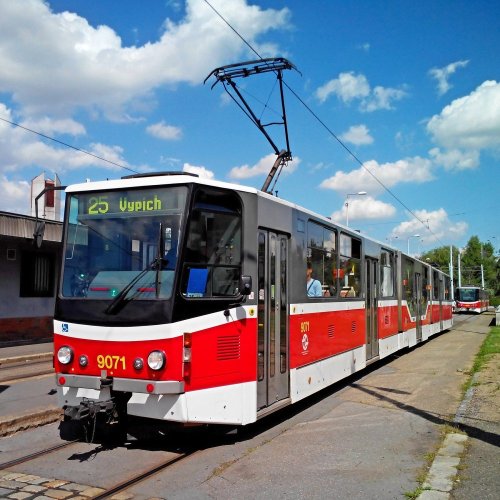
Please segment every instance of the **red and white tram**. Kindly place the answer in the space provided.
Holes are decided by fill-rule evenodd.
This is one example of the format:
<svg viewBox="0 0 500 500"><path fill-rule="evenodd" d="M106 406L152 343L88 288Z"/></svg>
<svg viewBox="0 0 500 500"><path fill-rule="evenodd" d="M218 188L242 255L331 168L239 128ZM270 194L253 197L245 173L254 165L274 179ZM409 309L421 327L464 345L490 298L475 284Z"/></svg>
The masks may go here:
<svg viewBox="0 0 500 500"><path fill-rule="evenodd" d="M456 312L481 313L487 311L489 306L489 297L487 291L477 286L465 286L456 288L454 297L455 303L454 311Z"/></svg>
<svg viewBox="0 0 500 500"><path fill-rule="evenodd" d="M65 409L65 421L83 421L90 416L105 413L108 423L132 416L184 424L205 423L246 425L273 411L300 400L366 367L369 363L423 341L452 325L452 305L449 278L439 270L302 208L253 188L202 179L186 173L129 176L120 180L80 184L66 188L63 259L55 313L54 330L55 365L59 404ZM321 283L321 295L307 296L306 267L312 265L313 277Z"/></svg>

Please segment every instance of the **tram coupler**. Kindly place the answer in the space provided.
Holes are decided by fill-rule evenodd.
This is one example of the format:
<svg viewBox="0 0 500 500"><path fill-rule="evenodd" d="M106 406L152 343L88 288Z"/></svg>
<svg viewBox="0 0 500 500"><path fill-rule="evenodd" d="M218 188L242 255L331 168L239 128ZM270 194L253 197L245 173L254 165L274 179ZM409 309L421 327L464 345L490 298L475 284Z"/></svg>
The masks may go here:
<svg viewBox="0 0 500 500"><path fill-rule="evenodd" d="M131 395L127 393L119 393L107 400L101 401L84 398L78 406L69 406L64 408L64 419L60 426L60 437L67 440L83 439L87 442L106 441L123 441L126 436L127 419L126 408L126 404Z"/></svg>
<svg viewBox="0 0 500 500"><path fill-rule="evenodd" d="M64 416L71 420L74 420L84 422L90 419L95 419L98 413L103 413L106 417L106 424L118 418L118 413L116 409L116 405L113 399L105 401L96 401L87 399L83 399L80 403L78 407L73 406L64 408Z"/></svg>

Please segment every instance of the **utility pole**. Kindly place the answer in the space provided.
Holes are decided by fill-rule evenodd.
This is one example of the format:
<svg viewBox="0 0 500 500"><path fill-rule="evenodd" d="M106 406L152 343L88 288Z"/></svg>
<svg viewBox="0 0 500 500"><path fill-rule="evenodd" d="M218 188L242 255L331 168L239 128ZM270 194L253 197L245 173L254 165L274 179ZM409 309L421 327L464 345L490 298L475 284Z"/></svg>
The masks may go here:
<svg viewBox="0 0 500 500"><path fill-rule="evenodd" d="M459 247L458 252L458 286L460 289L461 285L461 252Z"/></svg>
<svg viewBox="0 0 500 500"><path fill-rule="evenodd" d="M450 246L450 262L449 266L450 272L450 280L451 288L450 293L451 299L453 302L454 298L454 288L453 269L453 259L452 246Z"/></svg>

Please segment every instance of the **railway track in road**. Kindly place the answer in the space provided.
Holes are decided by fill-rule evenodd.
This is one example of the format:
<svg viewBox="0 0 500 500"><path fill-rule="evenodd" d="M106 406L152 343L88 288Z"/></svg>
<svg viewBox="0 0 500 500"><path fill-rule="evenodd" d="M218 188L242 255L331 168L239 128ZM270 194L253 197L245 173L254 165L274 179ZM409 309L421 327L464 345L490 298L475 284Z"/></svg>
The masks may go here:
<svg viewBox="0 0 500 500"><path fill-rule="evenodd" d="M175 456L171 457L155 466L148 469L130 478L107 489L98 495L94 497L94 500L103 500L119 493L124 492L129 488L137 484L150 478L156 474L165 470L169 467L191 456L201 450L194 450L189 452L179 453Z"/></svg>
<svg viewBox="0 0 500 500"><path fill-rule="evenodd" d="M43 449L7 462L0 463L0 470L4 470L30 461L59 450L71 446L79 441L71 441L69 442L59 443L59 444L49 447Z"/></svg>
<svg viewBox="0 0 500 500"><path fill-rule="evenodd" d="M0 364L0 385L5 385L25 381L30 379L48 376L54 374L54 370L51 361L44 359L39 359L35 360L23 360Z"/></svg>
<svg viewBox="0 0 500 500"><path fill-rule="evenodd" d="M67 494L69 490L64 488L66 484L71 489L76 487L84 488L91 493L91 498L98 499L105 499L126 491L130 488L144 481L202 450L198 447L181 451L166 451L160 459L139 472L137 470L124 472L125 479L118 481L111 485L107 485L101 481L99 486L88 486L71 483L67 480L43 478L44 482L37 481L38 477L30 474L30 472L25 473L16 471L17 466L31 462L72 446L78 449L74 452L69 452L76 456L83 456L86 452L77 451L82 444L81 440L76 440L45 447L39 450L0 464L0 471L5 471L12 476L14 482L20 476L18 489L24 485L22 476L35 479L34 484L46 488L50 488L55 495L54 490ZM98 446L94 453L98 453L107 447ZM22 490L16 489L12 493ZM0 473L0 481L2 478L2 473ZM68 460L67 456L64 460Z"/></svg>

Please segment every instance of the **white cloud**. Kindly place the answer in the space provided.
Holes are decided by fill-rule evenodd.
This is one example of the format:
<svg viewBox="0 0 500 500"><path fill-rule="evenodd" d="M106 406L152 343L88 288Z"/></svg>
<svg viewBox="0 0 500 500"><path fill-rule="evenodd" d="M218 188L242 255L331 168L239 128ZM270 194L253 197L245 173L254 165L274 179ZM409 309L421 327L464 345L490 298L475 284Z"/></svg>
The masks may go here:
<svg viewBox="0 0 500 500"><path fill-rule="evenodd" d="M186 16L176 23L168 19L164 22L160 40L140 46L123 47L121 38L108 26L91 26L86 19L69 12L54 14L43 0L25 0L21 2L2 2L0 20L0 92L11 94L14 101L22 106L24 115L68 113L81 108L104 113L108 118L121 119L126 115L126 107L141 98L149 98L157 87L181 83L200 84L212 68L247 55L248 49L223 22L203 0L186 0ZM260 48L259 39L263 33L288 26L289 9L263 9L255 5L248 5L246 0L213 0L214 7L221 10L228 21L254 47ZM265 50L277 50L274 46L266 45Z"/></svg>
<svg viewBox="0 0 500 500"><path fill-rule="evenodd" d="M414 235L418 234L420 239L425 244L434 244L444 240L450 241L455 241L463 237L466 233L468 228L468 224L464 222L451 222L445 209L441 208L434 211L420 210L416 210L415 213L419 219L425 223L424 227L421 222L414 218L408 221L403 222L392 230L391 238L397 238L403 241Z"/></svg>
<svg viewBox="0 0 500 500"><path fill-rule="evenodd" d="M0 191L2 194L2 200L1 202L2 210L20 214L31 214L30 195L31 192L29 183L25 181L9 181L6 176L0 176Z"/></svg>
<svg viewBox="0 0 500 500"><path fill-rule="evenodd" d="M37 119L30 119L22 121L20 124L25 127L40 133L51 136L57 134L63 134L75 136L84 135L86 134L86 129L82 124L70 118L62 119L53 119L47 116Z"/></svg>
<svg viewBox="0 0 500 500"><path fill-rule="evenodd" d="M191 165L188 163L184 163L182 171L186 172L196 174L200 177L209 179L213 179L214 177L214 173L203 166L197 166Z"/></svg>
<svg viewBox="0 0 500 500"><path fill-rule="evenodd" d="M348 209L349 221L360 220L364 220L385 219L393 217L396 213L396 209L393 205L377 200L370 196L362 196L358 197L349 197L349 207L346 207L345 202L340 210L336 211L331 214L331 220L342 223L346 223L346 213Z"/></svg>
<svg viewBox="0 0 500 500"><path fill-rule="evenodd" d="M372 112L381 109L393 109L392 103L405 97L408 94L402 89L389 88L378 86L372 89L366 77L361 74L357 75L353 72L339 73L338 78L331 80L316 90L315 95L318 100L322 103L326 101L331 95L335 95L342 101L347 104L357 99L360 102L359 107L360 111L367 112Z"/></svg>
<svg viewBox="0 0 500 500"><path fill-rule="evenodd" d="M262 175L266 175L268 174L276 159L276 155L272 153L260 159L254 166L246 165L232 168L229 173L229 178L237 180L246 179ZM293 172L301 162L300 158L296 157L286 165L283 170L283 174L289 174Z"/></svg>
<svg viewBox="0 0 500 500"><path fill-rule="evenodd" d="M372 144L374 140L372 136L370 135L369 130L365 125L361 124L362 125L351 126L348 131L342 134L340 137L344 142L348 142L355 145L365 145Z"/></svg>
<svg viewBox="0 0 500 500"><path fill-rule="evenodd" d="M315 93L318 100L322 103L333 94L335 95L344 102L347 103L355 99L360 99L366 97L370 94L370 86L367 79L364 75L357 75L352 72L347 73L340 73L338 79L333 79L317 89Z"/></svg>
<svg viewBox="0 0 500 500"><path fill-rule="evenodd" d="M432 117L427 124L427 129L437 144L449 149L456 149L477 150L500 147L500 83L493 81L486 81L468 95L455 100L443 109L440 114Z"/></svg>
<svg viewBox="0 0 500 500"><path fill-rule="evenodd" d="M151 125L146 128L147 133L159 139L166 140L179 140L182 136L182 130L178 127L166 124L163 120L161 122Z"/></svg>
<svg viewBox="0 0 500 500"><path fill-rule="evenodd" d="M384 188L374 178L367 170L367 169L382 183L389 188L400 183L422 183L427 182L433 179L432 168L432 162L428 159L417 157L413 157L390 163L379 164L376 160L372 160L364 163L366 169L362 167L349 172L337 171L334 176L324 180L320 185L320 187L333 190L344 195L348 193L355 192L362 190L367 191L369 195L373 195L383 192Z"/></svg>
<svg viewBox="0 0 500 500"><path fill-rule="evenodd" d="M459 68L467 66L469 60L462 60L451 63L446 66L442 68L433 68L429 71L429 75L434 78L437 82L439 96L445 94L452 86L448 80L451 75Z"/></svg>
<svg viewBox="0 0 500 500"><path fill-rule="evenodd" d="M442 151L438 148L434 148L429 151L429 153L435 163L442 166L447 170L464 170L473 169L479 166L479 160L480 158L479 151L475 150L469 150L465 151L454 149Z"/></svg>
<svg viewBox="0 0 500 500"><path fill-rule="evenodd" d="M360 107L361 111L372 112L381 109L389 110L394 109L392 104L394 101L398 101L402 99L407 95L406 92L400 89L388 88L377 86L373 90L369 98L362 101Z"/></svg>
<svg viewBox="0 0 500 500"><path fill-rule="evenodd" d="M12 172L27 167L34 166L44 170L56 171L60 174L68 170L93 166L114 170L118 170L120 165L130 168L130 166L123 157L123 151L122 147L95 143L90 144L87 149L90 153L118 164L114 165L79 151L64 147L54 147L52 142L42 139L19 128L0 121L0 172ZM52 120L43 118L40 122L43 126L55 133L55 129L63 127L65 129L73 127L73 134L83 131L74 120ZM0 102L0 116L8 117L12 121L12 111Z"/></svg>

